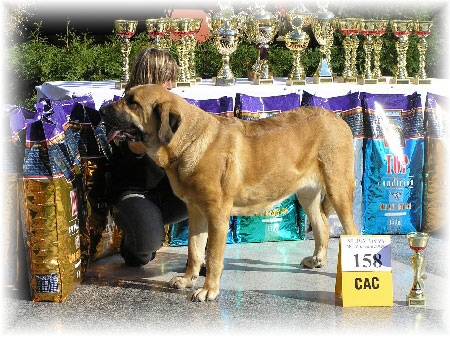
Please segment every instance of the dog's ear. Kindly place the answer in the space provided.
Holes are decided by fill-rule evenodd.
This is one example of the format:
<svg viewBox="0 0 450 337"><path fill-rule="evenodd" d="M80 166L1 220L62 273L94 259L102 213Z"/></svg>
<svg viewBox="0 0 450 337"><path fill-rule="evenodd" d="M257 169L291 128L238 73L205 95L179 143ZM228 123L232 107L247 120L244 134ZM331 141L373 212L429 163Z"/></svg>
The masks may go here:
<svg viewBox="0 0 450 337"><path fill-rule="evenodd" d="M168 145L173 137L178 128L181 121L181 116L177 113L170 110L169 104L157 104L154 108L153 112L154 112L158 122L157 129L159 129L158 134L160 141L163 145Z"/></svg>

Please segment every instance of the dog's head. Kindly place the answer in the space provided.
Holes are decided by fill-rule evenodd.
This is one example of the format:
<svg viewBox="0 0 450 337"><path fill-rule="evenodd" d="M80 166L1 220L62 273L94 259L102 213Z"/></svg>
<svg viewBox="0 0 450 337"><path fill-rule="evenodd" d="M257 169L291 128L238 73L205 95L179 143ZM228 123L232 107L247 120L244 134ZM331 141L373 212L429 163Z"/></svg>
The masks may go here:
<svg viewBox="0 0 450 337"><path fill-rule="evenodd" d="M102 118L112 129L108 136L109 140L117 136L123 140L127 139L142 142L147 146L156 139L163 145L168 145L172 139L181 122L181 114L175 109L177 96L171 93L163 85L154 85L148 84L134 87L127 91L123 99L105 106L100 109L100 114Z"/></svg>

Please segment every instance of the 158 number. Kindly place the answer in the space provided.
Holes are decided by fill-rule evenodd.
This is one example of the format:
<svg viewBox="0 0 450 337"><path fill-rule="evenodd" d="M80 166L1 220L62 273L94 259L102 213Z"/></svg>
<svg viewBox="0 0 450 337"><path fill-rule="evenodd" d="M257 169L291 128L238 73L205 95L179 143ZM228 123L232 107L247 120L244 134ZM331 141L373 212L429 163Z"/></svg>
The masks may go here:
<svg viewBox="0 0 450 337"><path fill-rule="evenodd" d="M360 257L359 253L354 255L355 259L356 267L360 267L360 263L363 268L368 268L372 267L379 268L382 266L381 255L382 254L366 254L362 257L362 261L360 261Z"/></svg>

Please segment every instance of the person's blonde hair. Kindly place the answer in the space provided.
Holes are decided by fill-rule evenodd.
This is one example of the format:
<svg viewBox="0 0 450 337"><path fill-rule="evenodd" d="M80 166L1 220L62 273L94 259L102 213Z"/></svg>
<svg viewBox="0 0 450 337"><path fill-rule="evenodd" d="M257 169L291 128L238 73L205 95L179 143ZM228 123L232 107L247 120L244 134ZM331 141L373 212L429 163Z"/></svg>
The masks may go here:
<svg viewBox="0 0 450 337"><path fill-rule="evenodd" d="M139 53L132 67L129 80L125 88L125 92L136 85L149 84L162 84L168 81L172 81L176 80L178 68L176 61L169 52L153 48L146 48Z"/></svg>

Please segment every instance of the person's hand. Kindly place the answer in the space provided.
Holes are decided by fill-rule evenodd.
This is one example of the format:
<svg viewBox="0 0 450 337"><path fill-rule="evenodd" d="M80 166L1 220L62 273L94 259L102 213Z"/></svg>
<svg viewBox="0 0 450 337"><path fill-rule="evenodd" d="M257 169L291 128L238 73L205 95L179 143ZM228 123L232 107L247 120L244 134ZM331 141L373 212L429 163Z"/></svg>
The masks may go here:
<svg viewBox="0 0 450 337"><path fill-rule="evenodd" d="M128 146L130 150L131 151L136 154L142 154L146 152L146 148L144 144L141 142L134 142L128 141Z"/></svg>

